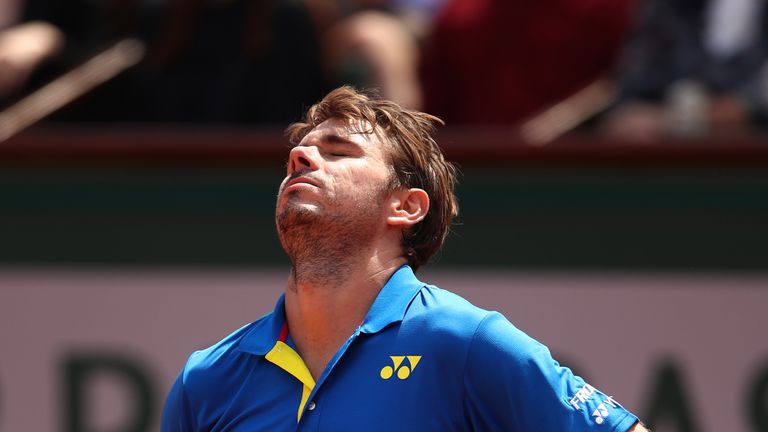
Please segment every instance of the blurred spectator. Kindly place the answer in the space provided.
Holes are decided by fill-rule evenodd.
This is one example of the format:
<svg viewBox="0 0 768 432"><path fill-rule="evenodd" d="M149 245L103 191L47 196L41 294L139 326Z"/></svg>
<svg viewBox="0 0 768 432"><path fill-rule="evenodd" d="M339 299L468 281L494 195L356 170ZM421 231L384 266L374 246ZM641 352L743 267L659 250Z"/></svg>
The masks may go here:
<svg viewBox="0 0 768 432"><path fill-rule="evenodd" d="M378 88L382 96L413 109L422 109L423 98L419 75L421 56L421 40L429 31L432 20L445 0L353 0L336 3L336 16L324 33L324 60L327 73L336 83Z"/></svg>
<svg viewBox="0 0 768 432"><path fill-rule="evenodd" d="M650 141L666 134L691 135L712 132L725 132L741 129L752 123L765 121L768 104L768 13L764 0L644 0L639 10L637 28L626 46L622 62L621 83L624 91L617 107L604 118L602 126L605 133L638 140Z"/></svg>
<svg viewBox="0 0 768 432"><path fill-rule="evenodd" d="M2 2L0 2L0 29L4 29L13 25L17 24L20 18L20 10L23 5L23 0L5 0Z"/></svg>
<svg viewBox="0 0 768 432"><path fill-rule="evenodd" d="M32 22L20 23L23 4L21 0L3 0L0 4L0 101L12 95L24 85L31 74L40 64L54 55L60 50L63 44L63 36L59 30L50 24L42 22Z"/></svg>
<svg viewBox="0 0 768 432"><path fill-rule="evenodd" d="M56 115L56 120L85 121L211 122L218 123L282 124L295 120L306 106L329 90L320 65L317 33L303 0L163 0L151 1L129 0L74 0L63 2L52 0L28 0L26 15L28 19L43 19L60 27L67 38L65 53L59 64L50 68L38 78L38 84L70 68L123 37L138 37L147 43L147 56L141 64L80 99Z"/></svg>
<svg viewBox="0 0 768 432"><path fill-rule="evenodd" d="M519 122L585 87L614 66L625 32L629 26L631 0L450 0L436 21L425 59L424 85L427 111L442 117L450 124L511 125Z"/></svg>

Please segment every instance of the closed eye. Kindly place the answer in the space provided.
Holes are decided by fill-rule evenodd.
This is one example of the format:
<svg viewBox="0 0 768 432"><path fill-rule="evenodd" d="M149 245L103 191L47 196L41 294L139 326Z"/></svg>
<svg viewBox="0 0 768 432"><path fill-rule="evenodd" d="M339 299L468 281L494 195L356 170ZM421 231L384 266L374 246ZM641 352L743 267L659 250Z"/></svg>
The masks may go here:
<svg viewBox="0 0 768 432"><path fill-rule="evenodd" d="M359 145L345 137L341 137L335 134L331 134L326 136L321 145L325 148L329 156L338 158L353 157L357 156L361 151Z"/></svg>

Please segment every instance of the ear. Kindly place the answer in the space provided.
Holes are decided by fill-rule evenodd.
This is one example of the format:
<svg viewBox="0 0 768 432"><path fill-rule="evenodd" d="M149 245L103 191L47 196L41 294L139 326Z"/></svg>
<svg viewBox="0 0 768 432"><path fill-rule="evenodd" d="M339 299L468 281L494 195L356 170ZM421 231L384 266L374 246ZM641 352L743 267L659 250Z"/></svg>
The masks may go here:
<svg viewBox="0 0 768 432"><path fill-rule="evenodd" d="M424 219L429 209L429 195L422 189L414 188L408 189L399 189L393 192L390 197L387 219L387 224L392 227L410 228Z"/></svg>

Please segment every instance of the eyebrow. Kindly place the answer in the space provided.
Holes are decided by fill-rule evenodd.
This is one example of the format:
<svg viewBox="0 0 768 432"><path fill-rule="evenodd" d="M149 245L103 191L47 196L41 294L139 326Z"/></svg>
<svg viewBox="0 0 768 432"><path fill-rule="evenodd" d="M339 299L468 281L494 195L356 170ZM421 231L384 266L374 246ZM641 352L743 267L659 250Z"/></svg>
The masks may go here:
<svg viewBox="0 0 768 432"><path fill-rule="evenodd" d="M355 146L359 148L359 144L346 137L336 134L332 133L325 136L324 140L329 142L332 144L346 144Z"/></svg>
<svg viewBox="0 0 768 432"><path fill-rule="evenodd" d="M333 132L328 132L328 133L316 138L318 140L322 143L333 146L344 145L356 148L362 150L363 147L358 143L347 137L341 134ZM299 143L297 146L304 145L306 144Z"/></svg>

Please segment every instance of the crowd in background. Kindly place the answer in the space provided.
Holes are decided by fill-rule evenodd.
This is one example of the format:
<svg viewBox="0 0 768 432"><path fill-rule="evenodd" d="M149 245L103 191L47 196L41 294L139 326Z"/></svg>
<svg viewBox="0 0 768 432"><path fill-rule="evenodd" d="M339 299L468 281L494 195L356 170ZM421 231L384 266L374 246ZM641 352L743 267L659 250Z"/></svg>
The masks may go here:
<svg viewBox="0 0 768 432"><path fill-rule="evenodd" d="M662 135L730 132L765 126L768 115L768 8L763 0L166 0L5 0L0 6L0 104L6 106L124 37L136 37L146 42L147 52L141 63L56 113L53 121L211 123L285 126L327 91L342 84L379 89L381 94L406 106L436 114L450 125L517 125L600 80L617 84L619 90L604 110L589 123L598 133L650 141Z"/></svg>

